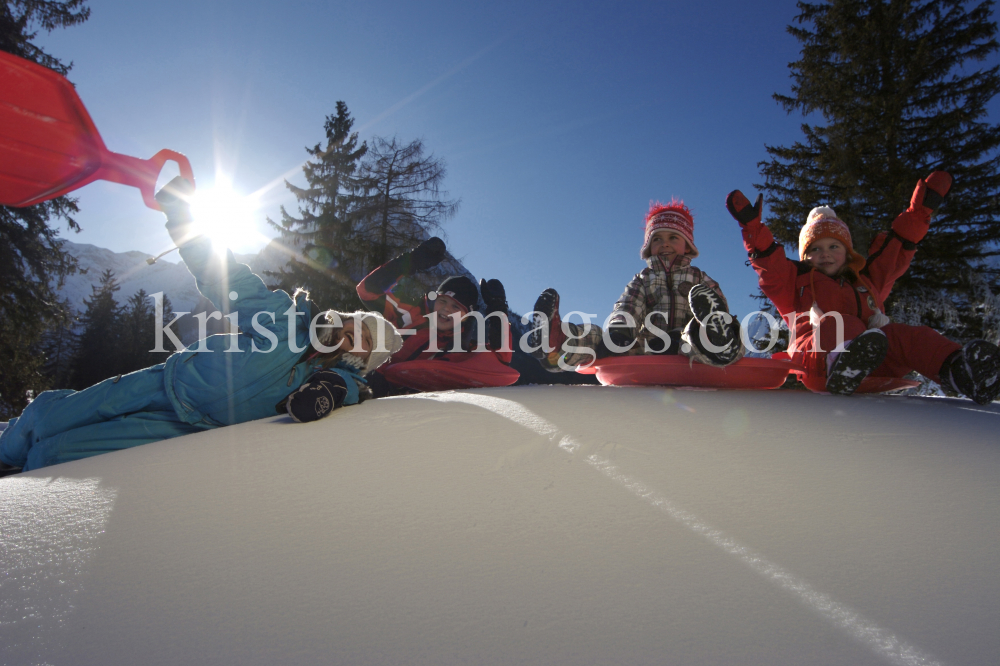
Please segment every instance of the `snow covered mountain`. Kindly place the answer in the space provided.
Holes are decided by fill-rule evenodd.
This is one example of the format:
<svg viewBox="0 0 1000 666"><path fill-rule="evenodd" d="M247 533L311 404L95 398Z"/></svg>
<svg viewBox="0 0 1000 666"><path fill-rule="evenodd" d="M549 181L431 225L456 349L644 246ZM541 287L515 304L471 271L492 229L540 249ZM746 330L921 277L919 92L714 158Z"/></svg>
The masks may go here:
<svg viewBox="0 0 1000 666"><path fill-rule="evenodd" d="M308 425L278 417L206 432L0 479L0 664L131 664L567 664L907 665L994 664L1000 651L1000 449L996 437L1000 405L981 407L963 400L874 396L836 397L792 391L694 391L642 388L540 386L424 394L369 401Z"/></svg>
<svg viewBox="0 0 1000 666"><path fill-rule="evenodd" d="M170 298L175 312L198 312L215 310L197 290L194 279L183 264L178 262L178 255L174 253L161 258L151 265L147 261L151 255L135 251L119 253L92 245L65 241L66 250L78 259L80 271L68 277L58 292L61 298L67 299L77 313L85 310L84 299L92 295L92 287L99 285L101 276L106 268L113 271L122 289L115 294L117 302L122 305L141 288L150 294L162 291ZM258 253L250 255L237 254L236 259L249 265L255 273L263 275L264 271L278 271L287 264L289 252L278 240L273 240ZM462 274L473 278L470 272L459 262L450 257L425 277L429 289L436 285L447 275Z"/></svg>
<svg viewBox="0 0 1000 666"><path fill-rule="evenodd" d="M79 272L68 277L64 285L58 289L60 297L67 299L78 313L84 310L84 299L90 297L93 287L99 285L101 276L106 269L112 270L122 289L116 293L116 299L121 305L142 288L149 294L162 291L170 298L175 311L197 312L202 298L196 287L194 278L182 263L178 263L176 254L163 257L151 265L147 261L151 255L135 251L119 253L92 245L65 241L65 247L79 262ZM237 259L250 265L254 271L277 270L286 262L279 258L284 255L275 247L277 242L273 241L256 255L237 255Z"/></svg>

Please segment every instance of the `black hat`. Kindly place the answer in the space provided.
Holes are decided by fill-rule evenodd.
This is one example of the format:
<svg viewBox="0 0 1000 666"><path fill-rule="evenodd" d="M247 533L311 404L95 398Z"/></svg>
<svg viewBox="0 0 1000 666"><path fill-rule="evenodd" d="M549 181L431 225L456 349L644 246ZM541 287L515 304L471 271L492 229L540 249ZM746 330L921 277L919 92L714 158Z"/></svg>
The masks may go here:
<svg viewBox="0 0 1000 666"><path fill-rule="evenodd" d="M463 276L451 276L443 281L435 292L431 292L428 296L430 300L436 300L438 295L444 295L453 298L466 308L467 312L475 309L478 304L479 296L476 284L470 278Z"/></svg>

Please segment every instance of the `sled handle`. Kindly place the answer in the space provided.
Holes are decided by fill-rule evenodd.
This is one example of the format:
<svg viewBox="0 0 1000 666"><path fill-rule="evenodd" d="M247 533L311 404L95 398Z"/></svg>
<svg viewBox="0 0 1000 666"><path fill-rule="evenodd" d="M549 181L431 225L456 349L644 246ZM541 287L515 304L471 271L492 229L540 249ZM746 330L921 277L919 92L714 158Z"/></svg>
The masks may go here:
<svg viewBox="0 0 1000 666"><path fill-rule="evenodd" d="M93 179L102 179L139 188L146 206L155 210L163 210L154 197L156 181L166 161L174 161L179 167L181 176L195 184L192 167L186 156L173 150L165 149L155 154L152 158L145 160L109 151L104 152L99 170L94 174Z"/></svg>

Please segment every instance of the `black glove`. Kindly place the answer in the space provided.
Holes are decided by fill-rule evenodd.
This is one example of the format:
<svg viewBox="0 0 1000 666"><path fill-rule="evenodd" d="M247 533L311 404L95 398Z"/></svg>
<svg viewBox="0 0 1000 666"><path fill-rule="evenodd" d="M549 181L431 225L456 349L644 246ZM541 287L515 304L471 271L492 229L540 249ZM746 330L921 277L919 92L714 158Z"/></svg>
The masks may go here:
<svg viewBox="0 0 1000 666"><path fill-rule="evenodd" d="M436 265L442 261L446 254L445 244L440 238L432 237L410 251L403 252L371 273L364 281L365 288L372 292L387 292L403 276L409 276L414 273L424 271Z"/></svg>
<svg viewBox="0 0 1000 666"><path fill-rule="evenodd" d="M486 307L486 314L501 313L506 316L508 309L504 286L498 279L485 280L481 278L480 285L480 292ZM500 350L502 345L503 322L497 316L487 319L487 340L489 348L493 350Z"/></svg>
<svg viewBox="0 0 1000 666"><path fill-rule="evenodd" d="M487 313L498 312L507 312L508 308L504 286L499 280L495 279L487 280L481 278L480 285L480 291L485 304Z"/></svg>
<svg viewBox="0 0 1000 666"><path fill-rule="evenodd" d="M423 242L411 251L410 264L410 272L413 273L425 271L440 263L446 257L446 247L444 241L437 237L432 237Z"/></svg>
<svg viewBox="0 0 1000 666"><path fill-rule="evenodd" d="M726 202L726 206L730 214L743 226L752 221L760 222L762 205L763 195L759 194L755 203L751 206L749 201L740 190L735 190L727 196Z"/></svg>
<svg viewBox="0 0 1000 666"><path fill-rule="evenodd" d="M191 221L191 217L189 200L194 191L193 183L178 175L168 183L155 194L155 198L170 222L177 223Z"/></svg>
<svg viewBox="0 0 1000 666"><path fill-rule="evenodd" d="M316 372L302 385L284 401L284 409L297 423L309 422L321 419L342 405L348 391L344 378L336 372L329 370L321 370Z"/></svg>

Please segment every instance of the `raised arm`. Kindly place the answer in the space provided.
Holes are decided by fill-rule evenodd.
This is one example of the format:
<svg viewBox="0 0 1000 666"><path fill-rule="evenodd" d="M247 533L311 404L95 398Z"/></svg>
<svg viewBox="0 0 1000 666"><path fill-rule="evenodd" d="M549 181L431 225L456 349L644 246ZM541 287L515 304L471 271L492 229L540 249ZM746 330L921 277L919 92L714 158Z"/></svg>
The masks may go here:
<svg viewBox="0 0 1000 666"><path fill-rule="evenodd" d="M894 282L908 270L918 244L928 232L932 213L941 204L951 187L952 178L946 171L936 171L917 183L908 208L895 218L889 231L878 234L869 249L867 262L861 273L869 279L883 302L888 297Z"/></svg>
<svg viewBox="0 0 1000 666"><path fill-rule="evenodd" d="M258 336L257 327L266 328L277 334L279 339L286 339L288 328L284 314L294 302L285 291L270 291L259 276L253 273L247 265L237 262L231 251L227 250L224 254L218 253L208 238L196 231L188 202L194 188L184 178L176 177L155 195L167 217L166 228L177 245L183 261L196 280L197 289L222 313L237 312L238 325L245 334ZM274 316L261 315L254 327L253 318L259 312L269 313Z"/></svg>
<svg viewBox="0 0 1000 666"><path fill-rule="evenodd" d="M727 211L740 223L744 244L752 266L759 276L759 286L782 315L795 311L795 298L794 288L799 266L786 257L783 246L775 241L768 227L761 222L763 195L758 195L756 202L752 206L741 190L735 190L728 195L726 201Z"/></svg>
<svg viewBox="0 0 1000 666"><path fill-rule="evenodd" d="M394 296L392 291L400 279L418 272L425 271L441 262L446 254L445 244L440 238L432 237L411 250L403 253L373 271L357 285L357 292L364 305L368 310L381 313L384 317L399 328L410 328L420 323L423 313L419 305L402 302Z"/></svg>

